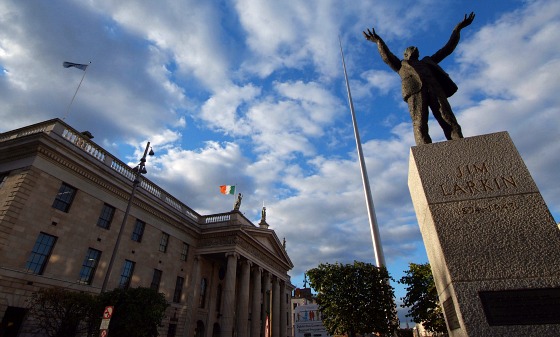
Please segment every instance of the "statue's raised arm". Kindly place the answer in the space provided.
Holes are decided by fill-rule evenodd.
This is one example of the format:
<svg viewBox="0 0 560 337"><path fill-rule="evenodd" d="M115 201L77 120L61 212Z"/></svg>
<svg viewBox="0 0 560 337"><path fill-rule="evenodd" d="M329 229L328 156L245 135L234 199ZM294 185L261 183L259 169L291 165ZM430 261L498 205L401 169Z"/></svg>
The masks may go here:
<svg viewBox="0 0 560 337"><path fill-rule="evenodd" d="M455 29L460 30L470 25L473 21L475 17L475 16L474 12L471 12L468 16L465 13L465 18L459 23L457 25L455 28Z"/></svg>
<svg viewBox="0 0 560 337"><path fill-rule="evenodd" d="M367 28L367 32L363 31L364 37L369 41L376 43L379 53L381 56L383 61L396 72L399 72L401 65L400 59L393 54L389 49L385 43L375 32L374 28L372 26L371 30Z"/></svg>
<svg viewBox="0 0 560 337"><path fill-rule="evenodd" d="M368 27L367 32L363 30L363 34L366 39L372 42L376 43L381 39L375 32L375 30L372 26L371 31Z"/></svg>
<svg viewBox="0 0 560 337"><path fill-rule="evenodd" d="M474 12L471 12L467 17L466 13L463 20L457 24L453 30L449 40L444 47L439 50L431 56L432 60L437 63L441 62L444 58L450 55L454 50L458 44L460 39L460 31L464 28L470 25L473 21L475 16Z"/></svg>

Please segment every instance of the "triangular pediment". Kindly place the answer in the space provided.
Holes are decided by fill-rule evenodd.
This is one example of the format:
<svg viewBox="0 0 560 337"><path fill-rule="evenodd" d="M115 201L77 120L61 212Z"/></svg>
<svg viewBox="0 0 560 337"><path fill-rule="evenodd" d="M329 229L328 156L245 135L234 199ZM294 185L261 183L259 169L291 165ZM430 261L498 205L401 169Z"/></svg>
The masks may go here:
<svg viewBox="0 0 560 337"><path fill-rule="evenodd" d="M270 251L273 255L287 263L292 269L293 265L287 254L285 249L273 230L260 228L248 228L246 227L242 230L249 235L254 241L258 243L263 247Z"/></svg>
<svg viewBox="0 0 560 337"><path fill-rule="evenodd" d="M215 228L204 232L197 247L199 254L221 254L229 252L237 252L249 259L257 263L262 263L273 266L277 270L286 273L293 268L293 264L290 259L286 251L273 230L250 226L225 226Z"/></svg>
<svg viewBox="0 0 560 337"><path fill-rule="evenodd" d="M251 237L262 244L262 245L266 247L270 250L273 251L277 251L278 249L278 245L276 241L268 234L263 234L256 232L251 232Z"/></svg>

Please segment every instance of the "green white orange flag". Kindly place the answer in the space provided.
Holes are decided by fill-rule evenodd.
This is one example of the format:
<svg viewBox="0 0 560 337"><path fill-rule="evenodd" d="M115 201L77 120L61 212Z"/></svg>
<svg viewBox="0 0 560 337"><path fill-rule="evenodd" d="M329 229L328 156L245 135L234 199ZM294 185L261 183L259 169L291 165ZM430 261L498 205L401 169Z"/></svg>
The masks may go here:
<svg viewBox="0 0 560 337"><path fill-rule="evenodd" d="M221 185L220 188L220 192L223 194L231 194L231 195L235 194L235 185Z"/></svg>

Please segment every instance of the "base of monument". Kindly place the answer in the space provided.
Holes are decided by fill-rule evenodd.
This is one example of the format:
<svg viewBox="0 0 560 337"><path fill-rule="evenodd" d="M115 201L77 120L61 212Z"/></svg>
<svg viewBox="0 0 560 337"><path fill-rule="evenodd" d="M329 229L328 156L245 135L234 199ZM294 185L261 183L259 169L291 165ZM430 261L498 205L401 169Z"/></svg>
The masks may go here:
<svg viewBox="0 0 560 337"><path fill-rule="evenodd" d="M451 337L542 336L560 336L560 232L531 176L508 134L502 132L492 134L413 147L411 151L409 173L409 187L418 221Z"/></svg>

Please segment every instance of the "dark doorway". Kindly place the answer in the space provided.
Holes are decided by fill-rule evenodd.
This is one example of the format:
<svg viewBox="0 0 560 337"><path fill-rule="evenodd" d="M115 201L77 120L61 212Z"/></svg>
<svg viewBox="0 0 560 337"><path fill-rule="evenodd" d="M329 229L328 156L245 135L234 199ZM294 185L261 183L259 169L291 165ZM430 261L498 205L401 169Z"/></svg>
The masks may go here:
<svg viewBox="0 0 560 337"><path fill-rule="evenodd" d="M17 337L25 316L27 309L23 308L9 306L6 311L0 325L0 336L7 337Z"/></svg>
<svg viewBox="0 0 560 337"><path fill-rule="evenodd" d="M218 323L214 323L213 328L213 330L212 337L219 337L221 336L221 332L220 325Z"/></svg>
<svg viewBox="0 0 560 337"><path fill-rule="evenodd" d="M199 320L197 323L195 333L195 337L204 337L205 335L205 327L203 322Z"/></svg>

